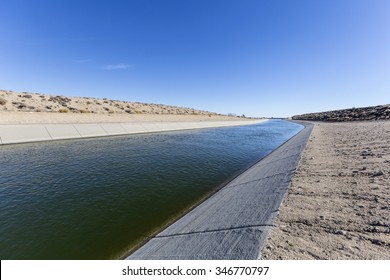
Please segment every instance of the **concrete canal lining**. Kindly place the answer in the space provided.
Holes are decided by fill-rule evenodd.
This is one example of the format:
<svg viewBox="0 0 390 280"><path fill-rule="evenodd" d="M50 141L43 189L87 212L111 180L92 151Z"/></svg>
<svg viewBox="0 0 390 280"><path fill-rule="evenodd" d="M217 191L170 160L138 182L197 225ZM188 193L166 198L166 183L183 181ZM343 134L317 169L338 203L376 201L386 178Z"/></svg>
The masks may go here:
<svg viewBox="0 0 390 280"><path fill-rule="evenodd" d="M313 128L313 124L305 124L305 128L277 149L237 177L213 195L177 221L152 238L145 244L125 259L259 259L269 231L273 224L284 196L290 184L291 179Z"/></svg>
<svg viewBox="0 0 390 280"><path fill-rule="evenodd" d="M99 123L77 124L20 124L0 125L0 145L9 144L33 142L83 138L112 136L115 135L123 135L140 133L161 132L168 131L218 127L250 125L263 122L266 120L240 120L238 121L211 121L189 122L156 122L122 123Z"/></svg>

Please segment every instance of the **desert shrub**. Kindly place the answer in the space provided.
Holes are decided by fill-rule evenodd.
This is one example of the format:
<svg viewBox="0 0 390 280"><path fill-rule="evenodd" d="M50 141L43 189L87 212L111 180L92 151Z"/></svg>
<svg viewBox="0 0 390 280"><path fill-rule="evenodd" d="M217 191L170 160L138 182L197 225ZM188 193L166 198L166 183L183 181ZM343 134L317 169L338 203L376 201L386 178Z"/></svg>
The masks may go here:
<svg viewBox="0 0 390 280"><path fill-rule="evenodd" d="M0 105L4 105L7 103L7 99L6 101L5 99L0 97Z"/></svg>
<svg viewBox="0 0 390 280"><path fill-rule="evenodd" d="M67 113L70 111L67 109L59 109L58 112L61 113Z"/></svg>
<svg viewBox="0 0 390 280"><path fill-rule="evenodd" d="M90 113L90 111L85 109L81 109L77 111L80 113Z"/></svg>

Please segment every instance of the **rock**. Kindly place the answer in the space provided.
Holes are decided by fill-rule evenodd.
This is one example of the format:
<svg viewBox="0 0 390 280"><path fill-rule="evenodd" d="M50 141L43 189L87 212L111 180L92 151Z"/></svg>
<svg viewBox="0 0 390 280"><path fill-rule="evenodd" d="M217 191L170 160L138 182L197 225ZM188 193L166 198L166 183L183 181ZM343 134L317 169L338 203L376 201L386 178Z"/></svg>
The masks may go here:
<svg viewBox="0 0 390 280"><path fill-rule="evenodd" d="M370 226L370 227L365 228L366 233L367 232L374 233L378 233L382 232L378 229L380 228Z"/></svg>
<svg viewBox="0 0 390 280"><path fill-rule="evenodd" d="M376 177L384 175L384 174L381 170L376 172L375 172L371 174L371 177Z"/></svg>
<svg viewBox="0 0 390 280"><path fill-rule="evenodd" d="M372 226L388 226L386 224L381 221L373 221L373 222L369 224Z"/></svg>
<svg viewBox="0 0 390 280"><path fill-rule="evenodd" d="M382 245L385 243L378 239L374 239L370 241L372 242L372 244L378 245Z"/></svg>
<svg viewBox="0 0 390 280"><path fill-rule="evenodd" d="M346 235L346 231L340 230L336 230L334 233L338 235Z"/></svg>
<svg viewBox="0 0 390 280"><path fill-rule="evenodd" d="M379 106L365 107L331 111L317 113L313 113L293 116L292 119L294 120L329 121L334 122L353 121L372 120L389 119L390 113L390 105L381 105Z"/></svg>
<svg viewBox="0 0 390 280"><path fill-rule="evenodd" d="M375 155L371 152L365 150L361 152L360 155L361 156L371 156Z"/></svg>

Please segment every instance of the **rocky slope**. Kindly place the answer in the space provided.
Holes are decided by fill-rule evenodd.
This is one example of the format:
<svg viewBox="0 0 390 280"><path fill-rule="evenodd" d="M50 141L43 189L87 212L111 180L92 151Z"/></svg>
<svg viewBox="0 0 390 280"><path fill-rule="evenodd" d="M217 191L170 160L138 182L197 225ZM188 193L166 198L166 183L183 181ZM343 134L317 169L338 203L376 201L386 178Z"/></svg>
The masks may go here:
<svg viewBox="0 0 390 280"><path fill-rule="evenodd" d="M377 120L390 119L390 104L386 104L388 105L383 105L368 107L355 108L340 110L331 111L316 113L305 114L293 116L292 119L295 120L323 121L337 122L352 121Z"/></svg>

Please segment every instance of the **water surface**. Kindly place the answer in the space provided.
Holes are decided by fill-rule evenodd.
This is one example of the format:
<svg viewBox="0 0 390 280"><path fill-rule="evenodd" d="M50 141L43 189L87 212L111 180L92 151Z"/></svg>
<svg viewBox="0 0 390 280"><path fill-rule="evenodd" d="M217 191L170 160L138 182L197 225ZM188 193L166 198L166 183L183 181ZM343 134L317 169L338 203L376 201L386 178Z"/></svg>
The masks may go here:
<svg viewBox="0 0 390 280"><path fill-rule="evenodd" d="M217 128L93 139L87 139L0 146L0 259L113 259L123 257L129 249L160 227L164 225L201 198L266 155L302 129L301 125L279 120L272 120L265 123L250 126Z"/></svg>

